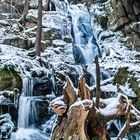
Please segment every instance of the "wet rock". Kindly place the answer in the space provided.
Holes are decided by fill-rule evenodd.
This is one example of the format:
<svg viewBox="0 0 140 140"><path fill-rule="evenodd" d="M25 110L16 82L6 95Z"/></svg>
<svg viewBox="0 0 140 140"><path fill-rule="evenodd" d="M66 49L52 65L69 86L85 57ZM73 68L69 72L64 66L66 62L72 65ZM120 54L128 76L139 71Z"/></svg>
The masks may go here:
<svg viewBox="0 0 140 140"><path fill-rule="evenodd" d="M1 108L1 112L4 114L5 113L9 113L11 117L12 122L16 125L17 125L17 120L18 122L17 118L18 120L18 111L16 107L13 103L8 102L8 99L7 101L0 103Z"/></svg>
<svg viewBox="0 0 140 140"><path fill-rule="evenodd" d="M41 125L45 120L49 118L52 112L50 112L49 107L49 105L50 101L46 99L48 98L41 96L35 97L34 95L32 98L31 96L30 103L30 109L29 107L30 112L29 117L30 115L29 120L29 125ZM33 115L35 116L32 116Z"/></svg>
<svg viewBox="0 0 140 140"><path fill-rule="evenodd" d="M0 90L12 90L12 89L16 88L20 90L21 90L22 86L22 80L20 76L19 77L19 73L14 70L14 68L11 68L7 66L3 68L0 68Z"/></svg>
<svg viewBox="0 0 140 140"><path fill-rule="evenodd" d="M72 37L68 36L65 36L64 39L65 42L68 43L72 43Z"/></svg>
<svg viewBox="0 0 140 140"><path fill-rule="evenodd" d="M73 66L66 63L59 63L61 64L56 64L54 67L55 71L54 69L54 77L56 82L55 87L56 92L57 96L59 96L63 95L63 86L64 86L66 81L65 76L65 75L69 76L73 83L76 88L78 85L78 83L77 82L80 75L83 71L82 67L79 65L75 65Z"/></svg>
<svg viewBox="0 0 140 140"><path fill-rule="evenodd" d="M10 133L11 135L13 128L14 130L14 125L12 121L11 122L11 118L9 114L7 113L8 114L4 114L0 115L0 139L6 139L10 138Z"/></svg>
<svg viewBox="0 0 140 140"><path fill-rule="evenodd" d="M33 95L36 96L45 96L52 93L53 89L53 85L51 80L47 77L44 77L40 78L36 78L34 82L34 88Z"/></svg>
<svg viewBox="0 0 140 140"><path fill-rule="evenodd" d="M45 120L46 122L46 118L47 120L52 114L53 113L49 111L49 104L50 102L44 98L43 100L43 98L41 99L36 101L36 108L38 116L38 118L37 123L40 124L42 124Z"/></svg>

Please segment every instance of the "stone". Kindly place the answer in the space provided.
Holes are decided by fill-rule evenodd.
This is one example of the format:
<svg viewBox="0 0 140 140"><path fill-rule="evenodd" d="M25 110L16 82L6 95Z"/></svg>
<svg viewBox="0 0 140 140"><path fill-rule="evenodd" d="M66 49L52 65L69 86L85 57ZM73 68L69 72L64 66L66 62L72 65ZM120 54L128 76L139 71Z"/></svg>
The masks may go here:
<svg viewBox="0 0 140 140"><path fill-rule="evenodd" d="M111 18L110 18L109 22L111 22L107 24L110 24L113 28L113 30L118 30L125 26L125 25L129 23L129 18L128 20L127 13L125 11L123 3L121 1L113 0L111 2L112 9L113 9L111 13L109 13Z"/></svg>
<svg viewBox="0 0 140 140"><path fill-rule="evenodd" d="M128 87L131 88L137 96L137 102L135 102L135 104L139 110L140 108L140 90L138 78L136 76L133 72L134 71L129 71L127 67L123 67L125 68L119 68L117 72L114 77L114 84L123 85L127 84L126 83L130 86Z"/></svg>
<svg viewBox="0 0 140 140"><path fill-rule="evenodd" d="M62 40L53 40L52 44L54 48L61 47L63 48L64 46L65 48L66 42Z"/></svg>
<svg viewBox="0 0 140 140"><path fill-rule="evenodd" d="M11 116L7 113L5 114L0 115L0 139L9 139L10 138L10 134L11 134L14 128L14 125L12 121L11 120Z"/></svg>
<svg viewBox="0 0 140 140"><path fill-rule="evenodd" d="M35 78L34 82L34 86L33 95L36 96L45 96L52 93L53 91L53 84L51 80L50 78L49 80L49 78L45 76L41 78Z"/></svg>
<svg viewBox="0 0 140 140"><path fill-rule="evenodd" d="M10 37L3 40L3 44L10 45L20 48L26 49L30 49L30 48L34 47L31 40L28 40L27 38L20 36L14 36L12 37L10 39Z"/></svg>
<svg viewBox="0 0 140 140"><path fill-rule="evenodd" d="M107 15L104 10L103 12L103 9L96 9L95 12L95 17L97 18L97 22L100 24L103 29L106 29L107 28L107 24L108 20Z"/></svg>
<svg viewBox="0 0 140 140"><path fill-rule="evenodd" d="M45 40L43 41L48 40L52 40L50 41L57 39L62 39L62 36L61 29L57 28L43 28L42 31L42 40Z"/></svg>
<svg viewBox="0 0 140 140"><path fill-rule="evenodd" d="M0 91L5 90L11 90L15 88L19 89L20 91L22 88L22 80L18 72L15 71L14 68L7 66L3 67L5 68L0 68Z"/></svg>
<svg viewBox="0 0 140 140"><path fill-rule="evenodd" d="M28 13L26 18L28 22L33 22L37 23L38 15L38 10L36 9L30 9L32 10L28 10Z"/></svg>
<svg viewBox="0 0 140 140"><path fill-rule="evenodd" d="M41 124L45 121L49 119L52 114L52 112L50 112L49 107L49 100L48 102L47 98L43 97L41 99L41 97L37 100L35 100L36 104L36 108L38 116L38 118L36 122L37 124Z"/></svg>
<svg viewBox="0 0 140 140"><path fill-rule="evenodd" d="M0 13L11 13L11 10L13 13L17 12L14 10L16 9L12 7L8 4L1 2L0 3ZM13 9L11 9L11 8L12 8Z"/></svg>
<svg viewBox="0 0 140 140"><path fill-rule="evenodd" d="M70 36L65 36L64 39L65 42L68 43L72 43L72 37Z"/></svg>
<svg viewBox="0 0 140 140"><path fill-rule="evenodd" d="M117 20L116 24L114 25L113 30L116 31L122 29L124 26L125 28L125 24L126 26L129 22L128 18L126 17L121 17L121 18Z"/></svg>

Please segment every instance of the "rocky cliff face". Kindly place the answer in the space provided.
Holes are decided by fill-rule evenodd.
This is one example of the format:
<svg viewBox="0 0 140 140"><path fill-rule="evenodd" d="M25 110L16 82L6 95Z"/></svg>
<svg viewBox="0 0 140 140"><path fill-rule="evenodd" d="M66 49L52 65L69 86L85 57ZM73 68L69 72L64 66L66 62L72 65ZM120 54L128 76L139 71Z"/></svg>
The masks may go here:
<svg viewBox="0 0 140 140"><path fill-rule="evenodd" d="M101 15L99 16L101 17L97 17L99 21L103 28L109 28L113 30L114 31L120 31L123 33L124 37L126 37L128 42L133 45L136 50L140 51L140 21L140 4L138 0L105 0L107 1L102 0L98 0L94 2L100 4L102 8L100 10L102 9L105 13Z"/></svg>
<svg viewBox="0 0 140 140"><path fill-rule="evenodd" d="M106 52L106 56L105 59L109 59L107 60L108 61L102 60L106 62L103 63L109 63L110 67L114 68L113 65L115 66L116 72L114 83L119 85L123 85L128 84L130 88L132 88L138 96L139 98L140 92L138 79L139 79L139 69L134 66L138 66L140 57L139 53L140 49L140 4L138 1L134 0L103 0L96 0L98 1L94 1L92 7L90 4L90 10L93 24L93 28L95 32L96 37L100 45L102 52ZM128 58L128 64L124 63L127 61L122 56L126 54L120 49L127 49L131 53L136 50L137 54L136 57L133 53L133 57L129 58L130 54L127 54ZM110 54L112 53L111 48L112 47L114 53L119 55L111 57ZM133 59L133 64L129 61L132 61ZM124 72L124 69L128 70ZM112 60L110 62L108 60ZM119 65L119 61L121 62ZM113 62L116 61L115 63Z"/></svg>

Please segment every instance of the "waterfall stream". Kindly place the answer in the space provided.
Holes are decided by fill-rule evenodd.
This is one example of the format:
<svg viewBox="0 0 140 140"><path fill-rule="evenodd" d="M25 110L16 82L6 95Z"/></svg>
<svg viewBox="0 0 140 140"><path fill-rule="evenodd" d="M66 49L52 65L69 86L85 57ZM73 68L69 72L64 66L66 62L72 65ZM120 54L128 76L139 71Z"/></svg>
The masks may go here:
<svg viewBox="0 0 140 140"><path fill-rule="evenodd" d="M72 28L73 46L73 53L75 60L76 63L85 64L92 64L96 56L99 56L99 49L93 34L93 31L91 25L90 16L88 11L86 7L87 6L81 5L83 4L80 4L76 5L71 5L69 9L69 12L72 19Z"/></svg>
<svg viewBox="0 0 140 140"><path fill-rule="evenodd" d="M18 121L18 128L27 128L30 126L28 125L34 124L35 119L37 115L36 110L35 104L33 102L32 104L33 96L33 78L31 77L25 77L27 78L23 78L23 90L21 95L19 99L19 106Z"/></svg>

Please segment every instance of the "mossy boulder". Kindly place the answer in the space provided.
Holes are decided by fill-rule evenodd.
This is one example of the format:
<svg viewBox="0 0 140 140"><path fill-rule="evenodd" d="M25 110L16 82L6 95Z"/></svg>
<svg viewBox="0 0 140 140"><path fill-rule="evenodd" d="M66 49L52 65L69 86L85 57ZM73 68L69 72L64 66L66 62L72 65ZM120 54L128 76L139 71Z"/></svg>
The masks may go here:
<svg viewBox="0 0 140 140"><path fill-rule="evenodd" d="M10 37L3 40L3 44L10 45L20 48L27 49L29 49L33 47L32 41L25 37L19 36L14 36L12 37L10 39Z"/></svg>
<svg viewBox="0 0 140 140"><path fill-rule="evenodd" d="M8 67L7 66L3 68L0 68L0 89L1 91L6 90L12 90L16 88L20 90L22 89L22 80L18 72L15 71L14 68Z"/></svg>
<svg viewBox="0 0 140 140"><path fill-rule="evenodd" d="M45 40L43 41L48 40L52 40L50 41L58 39L62 39L62 30L59 28L43 28L42 31L42 40Z"/></svg>
<svg viewBox="0 0 140 140"><path fill-rule="evenodd" d="M113 0L109 0L111 1L109 2L105 5L105 11L106 11L108 15L108 19L107 26L110 27L111 27L111 29L115 31L119 30L124 27L124 26L130 22L130 21L127 16L127 12L126 14L124 6L122 2L122 1Z"/></svg>
<svg viewBox="0 0 140 140"><path fill-rule="evenodd" d="M134 91L137 96L137 100L136 105L138 108L139 110L140 108L140 88L139 84L140 86L140 81L139 81L137 76L136 78L136 74L131 71L126 67L122 68L119 68L117 73L116 74L114 78L114 84L123 85L125 85L127 83L132 90Z"/></svg>

